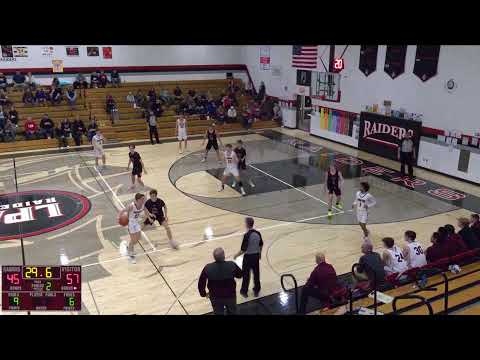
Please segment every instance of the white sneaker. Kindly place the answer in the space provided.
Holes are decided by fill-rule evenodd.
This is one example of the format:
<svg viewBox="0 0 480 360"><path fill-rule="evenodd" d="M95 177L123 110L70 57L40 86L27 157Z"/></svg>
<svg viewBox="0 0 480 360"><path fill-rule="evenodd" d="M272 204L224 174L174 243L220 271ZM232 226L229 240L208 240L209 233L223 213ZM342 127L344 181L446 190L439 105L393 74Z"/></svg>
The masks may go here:
<svg viewBox="0 0 480 360"><path fill-rule="evenodd" d="M121 242L119 246L119 251L121 256L126 256L128 255L127 240L126 242L125 240Z"/></svg>
<svg viewBox="0 0 480 360"><path fill-rule="evenodd" d="M184 152L181 150L179 150L179 154L182 154Z"/></svg>
<svg viewBox="0 0 480 360"><path fill-rule="evenodd" d="M177 242L174 240L173 239L170 243L170 245L173 249L177 250L179 249L179 245L178 242Z"/></svg>
<svg viewBox="0 0 480 360"><path fill-rule="evenodd" d="M245 196L246 194L243 187L240 188L242 196Z"/></svg>
<svg viewBox="0 0 480 360"><path fill-rule="evenodd" d="M254 185L253 181L250 180L249 183L252 188L256 187L255 186L255 183Z"/></svg>
<svg viewBox="0 0 480 360"><path fill-rule="evenodd" d="M201 163L202 161L202 163L206 161L206 158L202 158Z"/></svg>
<svg viewBox="0 0 480 360"><path fill-rule="evenodd" d="M236 183L235 180L232 184L232 187L236 187Z"/></svg>
<svg viewBox="0 0 480 360"><path fill-rule="evenodd" d="M224 190L224 186L220 186L219 190L217 191L220 192Z"/></svg>
<svg viewBox="0 0 480 360"><path fill-rule="evenodd" d="M136 259L135 255L129 255L128 258L129 263L132 264L136 264Z"/></svg>

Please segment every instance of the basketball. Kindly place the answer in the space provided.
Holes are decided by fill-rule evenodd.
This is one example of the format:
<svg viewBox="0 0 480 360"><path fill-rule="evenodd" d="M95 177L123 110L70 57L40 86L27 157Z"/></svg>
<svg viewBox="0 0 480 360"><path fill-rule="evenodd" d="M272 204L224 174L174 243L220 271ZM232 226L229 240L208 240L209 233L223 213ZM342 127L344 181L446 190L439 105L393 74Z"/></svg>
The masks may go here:
<svg viewBox="0 0 480 360"><path fill-rule="evenodd" d="M122 212L119 217L118 221L121 226L127 226L129 222L128 215L127 213L123 212Z"/></svg>

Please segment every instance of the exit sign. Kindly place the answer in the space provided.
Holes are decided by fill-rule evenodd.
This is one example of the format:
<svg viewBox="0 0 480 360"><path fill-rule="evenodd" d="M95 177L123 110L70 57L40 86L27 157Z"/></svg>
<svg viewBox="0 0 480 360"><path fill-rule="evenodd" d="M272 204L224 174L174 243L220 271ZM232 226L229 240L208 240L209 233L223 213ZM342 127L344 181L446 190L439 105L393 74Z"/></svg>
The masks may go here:
<svg viewBox="0 0 480 360"><path fill-rule="evenodd" d="M344 60L341 58L335 58L333 62L333 69L335 72L339 72L343 70L344 68Z"/></svg>

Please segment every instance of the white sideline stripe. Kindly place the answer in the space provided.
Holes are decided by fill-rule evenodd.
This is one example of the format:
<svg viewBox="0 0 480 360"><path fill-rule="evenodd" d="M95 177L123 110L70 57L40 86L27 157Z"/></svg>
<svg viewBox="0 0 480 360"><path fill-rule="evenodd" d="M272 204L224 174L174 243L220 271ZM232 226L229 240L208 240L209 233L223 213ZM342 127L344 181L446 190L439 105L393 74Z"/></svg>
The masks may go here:
<svg viewBox="0 0 480 360"><path fill-rule="evenodd" d="M85 182L83 178L80 176L79 167L80 169L79 165L77 165L74 167L75 173L77 177L80 181L82 185L91 190L94 194L101 193L101 192L95 189Z"/></svg>
<svg viewBox="0 0 480 360"><path fill-rule="evenodd" d="M95 171L96 171L99 177L100 177L107 187L112 194L112 195L116 200L122 209L125 209L125 207L115 192L108 183L103 176L98 170L95 166ZM141 230L141 234L146 240L149 244L153 250L157 250L156 248L150 240L148 236L142 231Z"/></svg>
<svg viewBox="0 0 480 360"><path fill-rule="evenodd" d="M304 191L299 189L288 183L264 171L252 165L247 165L250 167L278 181L283 184L288 186L293 189L300 192L305 195L327 206L328 206L328 203ZM332 205L332 208L336 210L340 213L344 213L345 212L341 210Z"/></svg>
<svg viewBox="0 0 480 360"><path fill-rule="evenodd" d="M290 225L298 223L302 223L308 221L328 217L330 216L327 214L309 218L302 219L292 222L284 222L277 224L268 226L261 228L257 228L258 231L264 231L276 228ZM210 239L185 243L179 245L180 248L185 247L192 246L213 241L220 240L236 236L240 236L244 234L244 232L236 232L234 233ZM82 265L83 268L100 265L111 262L121 260L126 258L122 256L119 257L91 264ZM147 255L154 253L170 251L177 251L170 248L164 248L160 249L157 249L139 254L137 254L137 257ZM332 214L335 215L345 212L340 212Z"/></svg>

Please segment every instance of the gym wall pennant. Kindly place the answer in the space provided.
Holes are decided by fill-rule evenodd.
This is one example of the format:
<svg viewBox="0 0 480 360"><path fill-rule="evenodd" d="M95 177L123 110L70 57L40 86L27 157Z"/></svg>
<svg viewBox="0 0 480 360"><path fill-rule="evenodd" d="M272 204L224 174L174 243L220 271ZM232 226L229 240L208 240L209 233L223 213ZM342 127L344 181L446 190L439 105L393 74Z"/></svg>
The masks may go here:
<svg viewBox="0 0 480 360"><path fill-rule="evenodd" d="M428 80L437 74L438 63L440 50L440 45L417 45L415 60L414 68L413 73L424 82Z"/></svg>
<svg viewBox="0 0 480 360"><path fill-rule="evenodd" d="M393 46L387 46L385 60L384 71L393 79L404 73L407 47L407 45L397 45Z"/></svg>

